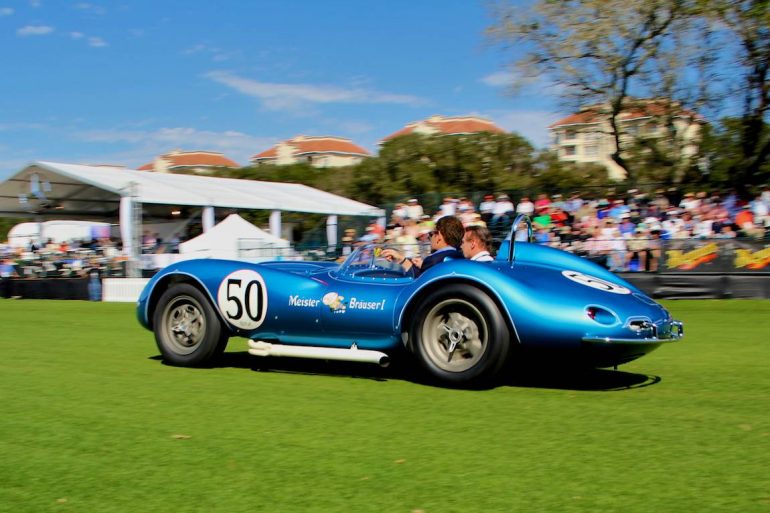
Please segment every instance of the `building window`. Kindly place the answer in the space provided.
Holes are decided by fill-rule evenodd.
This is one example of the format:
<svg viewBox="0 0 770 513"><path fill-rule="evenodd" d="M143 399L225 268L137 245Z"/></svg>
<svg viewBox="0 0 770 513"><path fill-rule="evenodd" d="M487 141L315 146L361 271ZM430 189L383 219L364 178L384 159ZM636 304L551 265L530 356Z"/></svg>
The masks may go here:
<svg viewBox="0 0 770 513"><path fill-rule="evenodd" d="M587 141L597 141L601 138L601 134L602 133L597 130L593 130L584 133L584 139Z"/></svg>
<svg viewBox="0 0 770 513"><path fill-rule="evenodd" d="M573 129L567 129L565 132L565 139L567 140L571 140L575 139L577 135L577 131Z"/></svg>
<svg viewBox="0 0 770 513"><path fill-rule="evenodd" d="M563 149L564 153L564 156L575 156L576 154L576 148L573 144L569 146L565 146Z"/></svg>
<svg viewBox="0 0 770 513"><path fill-rule="evenodd" d="M651 135L657 134L659 129L657 124L654 122L650 122L645 125L644 129L644 133Z"/></svg>

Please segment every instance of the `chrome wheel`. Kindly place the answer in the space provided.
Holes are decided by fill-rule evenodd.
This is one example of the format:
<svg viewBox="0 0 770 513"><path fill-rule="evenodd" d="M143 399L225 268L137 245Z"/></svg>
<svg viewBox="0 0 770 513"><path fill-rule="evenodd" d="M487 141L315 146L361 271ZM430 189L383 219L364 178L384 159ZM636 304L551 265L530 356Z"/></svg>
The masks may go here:
<svg viewBox="0 0 770 513"><path fill-rule="evenodd" d="M162 327L166 334L165 339L169 344L171 350L180 355L187 355L192 353L201 343L205 339L207 323L200 303L192 297L185 295L176 297L167 304L163 312Z"/></svg>
<svg viewBox="0 0 770 513"><path fill-rule="evenodd" d="M482 359L488 346L488 327L483 315L479 309L472 303L463 299L455 298L449 298L437 303L428 311L422 324L421 339L425 355L433 365L447 372L462 372L472 368Z"/></svg>
<svg viewBox="0 0 770 513"><path fill-rule="evenodd" d="M482 386L493 383L507 362L511 342L506 322L495 302L487 293L472 285L459 283L439 284L418 303L413 315L409 336L409 345L419 363L432 377L450 386Z"/></svg>
<svg viewBox="0 0 770 513"><path fill-rule="evenodd" d="M195 286L185 283L179 283L172 286L163 293L159 299L153 317L153 323L156 343L165 361L173 365L186 366L204 365L223 352L227 344L229 333L223 326L209 299Z"/></svg>

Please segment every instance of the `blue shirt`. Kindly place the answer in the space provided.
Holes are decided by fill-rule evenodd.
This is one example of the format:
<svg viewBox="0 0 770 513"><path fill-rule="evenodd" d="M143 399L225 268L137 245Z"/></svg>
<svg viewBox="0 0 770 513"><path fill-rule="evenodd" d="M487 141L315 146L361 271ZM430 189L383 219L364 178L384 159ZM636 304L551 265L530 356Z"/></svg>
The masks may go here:
<svg viewBox="0 0 770 513"><path fill-rule="evenodd" d="M448 259L464 259L464 255L460 251L453 247L448 247L437 250L423 260L421 268L414 266L411 268L415 270L415 277L417 277L429 268Z"/></svg>

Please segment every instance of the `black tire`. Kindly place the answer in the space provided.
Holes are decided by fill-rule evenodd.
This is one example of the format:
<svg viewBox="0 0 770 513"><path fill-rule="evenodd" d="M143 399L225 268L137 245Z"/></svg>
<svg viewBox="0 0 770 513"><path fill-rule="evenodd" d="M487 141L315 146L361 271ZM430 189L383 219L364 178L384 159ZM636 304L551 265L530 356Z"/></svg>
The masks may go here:
<svg viewBox="0 0 770 513"><path fill-rule="evenodd" d="M229 341L230 333L225 329L221 327L221 332L220 337L218 341L217 346L213 354L212 353L212 358L217 358L221 356L225 351Z"/></svg>
<svg viewBox="0 0 770 513"><path fill-rule="evenodd" d="M197 366L205 364L223 351L227 345L228 336L210 302L200 290L190 284L177 284L168 289L161 297L154 313L153 321L156 343L165 361L173 365L182 366Z"/></svg>
<svg viewBox="0 0 770 513"><path fill-rule="evenodd" d="M433 377L449 385L479 385L493 382L507 362L511 343L508 327L496 304L486 293L471 285L454 284L441 286L422 300L415 311L409 338L411 348L421 366Z"/></svg>

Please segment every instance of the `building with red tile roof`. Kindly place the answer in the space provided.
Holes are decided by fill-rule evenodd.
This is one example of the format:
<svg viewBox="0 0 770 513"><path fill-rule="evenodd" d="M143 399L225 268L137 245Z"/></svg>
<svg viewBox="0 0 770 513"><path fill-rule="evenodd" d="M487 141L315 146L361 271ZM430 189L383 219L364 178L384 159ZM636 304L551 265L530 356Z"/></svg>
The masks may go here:
<svg viewBox="0 0 770 513"><path fill-rule="evenodd" d="M548 127L551 137L551 150L556 152L561 160L582 163L597 163L605 166L611 179L619 180L624 178L624 170L610 158L616 147L609 121L608 106L601 104L583 107L577 112L563 118ZM693 156L697 153L701 127L706 121L696 113L680 107L678 103L661 100L635 100L618 117L622 140L629 141L634 138L659 138L666 135L665 124L670 115L684 143L684 156Z"/></svg>
<svg viewBox="0 0 770 513"><path fill-rule="evenodd" d="M239 168L242 166L221 154L223 153L204 151L196 151L184 152L180 150L175 150L157 157L153 161L138 168L138 170L159 172L163 173L185 171L191 171L197 174L210 174L213 169L218 168Z"/></svg>
<svg viewBox="0 0 770 513"><path fill-rule="evenodd" d="M250 159L254 165L274 164L283 165L303 162L319 168L332 167L340 167L354 165L371 156L369 152L346 138L329 136L308 136L300 135L291 139L278 143L271 148L255 155Z"/></svg>
<svg viewBox="0 0 770 513"><path fill-rule="evenodd" d="M408 124L403 128L389 135L382 139L383 143L400 136L416 133L427 135L458 135L484 132L497 133L506 133L503 129L496 125L491 121L487 119L475 116L449 117L437 115L424 120L412 122Z"/></svg>

